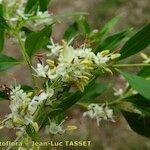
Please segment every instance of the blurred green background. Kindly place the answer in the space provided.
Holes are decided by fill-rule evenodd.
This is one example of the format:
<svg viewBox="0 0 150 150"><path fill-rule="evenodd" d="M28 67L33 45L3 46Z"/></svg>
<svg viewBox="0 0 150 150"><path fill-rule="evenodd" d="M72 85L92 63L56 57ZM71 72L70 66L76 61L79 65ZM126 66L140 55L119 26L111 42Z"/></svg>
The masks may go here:
<svg viewBox="0 0 150 150"><path fill-rule="evenodd" d="M82 117L83 110L75 106L68 112L68 114L70 119L67 121L65 126L72 124L77 125L78 129L74 131L68 132L64 135L60 135L55 137L54 139L58 140L91 140L92 142L91 147L78 148L74 147L60 148L53 148L53 150L150 150L150 140L139 135L132 131L127 124L124 118L117 112L115 113L118 115L116 123L102 122L100 126L101 127L97 127L96 122L87 118ZM84 12L88 12L89 14L87 17L93 29L99 29L107 22L112 18L117 15L121 15L121 20L115 27L112 32L118 31L122 28L129 27L133 27L136 31L149 20L150 10L150 0L51 0L51 4L49 9L50 13L56 14L60 14L66 12L74 12L79 11ZM17 66L9 71L0 74L0 83L9 85L14 84L15 80L20 83L31 85L31 80L28 76L28 72L25 66L21 67ZM56 24L54 28L53 37L56 41L60 39L65 29L71 22L71 18L64 18L60 22ZM18 51L18 45L12 45L8 39L5 44L5 53L20 59L21 55ZM0 140L5 141L8 139L12 140L16 137L12 130L0 130ZM0 107L0 118L4 118L4 117L9 111L8 102L1 102ZM112 84L114 80L118 81L114 86L121 87L124 82L121 77L115 77L115 79L112 78ZM109 99L114 94L109 90L103 94L101 98L105 99ZM103 77L103 80L108 80L107 77ZM42 132L40 136L43 136Z"/></svg>

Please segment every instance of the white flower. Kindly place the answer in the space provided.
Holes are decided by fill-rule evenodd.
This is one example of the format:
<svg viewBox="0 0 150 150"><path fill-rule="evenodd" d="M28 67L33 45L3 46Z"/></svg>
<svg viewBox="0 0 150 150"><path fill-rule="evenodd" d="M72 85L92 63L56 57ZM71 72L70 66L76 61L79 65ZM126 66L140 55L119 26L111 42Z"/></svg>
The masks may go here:
<svg viewBox="0 0 150 150"><path fill-rule="evenodd" d="M114 122L113 115L113 110L108 108L108 107L107 105L103 105L99 106L98 104L90 104L88 107L88 111L83 113L84 118L86 116L87 116L91 118L91 119L95 119L97 120L97 124L99 127L99 122L102 120L106 120Z"/></svg>
<svg viewBox="0 0 150 150"><path fill-rule="evenodd" d="M107 64L105 63L109 62L109 60L113 60L121 56L119 53L110 53L110 51L109 50L105 50L101 52L100 52L97 54L97 58L95 58L95 63L99 65L103 64Z"/></svg>
<svg viewBox="0 0 150 150"><path fill-rule="evenodd" d="M51 50L51 53L48 53L47 56L50 57L57 57L60 51L63 47L61 44L60 46L57 42L56 44L54 43L52 37L51 40L51 44L53 45L47 45L47 48Z"/></svg>
<svg viewBox="0 0 150 150"><path fill-rule="evenodd" d="M43 27L44 25L48 25L52 23L52 17L51 19L52 14L51 13L50 15L48 11L43 12L39 10L38 9L36 16L40 17L39 18L35 20L34 21L34 26L37 27L41 27L39 26Z"/></svg>
<svg viewBox="0 0 150 150"><path fill-rule="evenodd" d="M46 74L47 75L49 79L54 80L58 78L59 76L59 74L57 72L57 68L55 67L53 68L49 68Z"/></svg>
<svg viewBox="0 0 150 150"><path fill-rule="evenodd" d="M46 72L48 71L49 67L48 65L45 66L39 63L38 62L36 70L34 67L32 67L37 74L37 76L42 77L46 77Z"/></svg>
<svg viewBox="0 0 150 150"><path fill-rule="evenodd" d="M59 62L70 63L72 62L75 57L75 55L74 48L72 46L66 45L68 44L64 41L62 41L63 43L63 47L59 57Z"/></svg>
<svg viewBox="0 0 150 150"><path fill-rule="evenodd" d="M57 125L54 121L50 121L50 124L46 126L46 133L49 134L61 134L65 132L64 128L63 130L61 126L62 124L62 123L58 125L58 123Z"/></svg>
<svg viewBox="0 0 150 150"><path fill-rule="evenodd" d="M95 60L96 62L96 64L103 64L107 63L110 59L109 50L105 50L97 54L97 59Z"/></svg>
<svg viewBox="0 0 150 150"><path fill-rule="evenodd" d="M37 109L39 105L44 101L42 100L46 100L48 96L45 92L42 92L40 95L36 96L34 96L30 103L28 107L29 113L33 115Z"/></svg>
<svg viewBox="0 0 150 150"><path fill-rule="evenodd" d="M10 103L9 108L10 106L11 112L8 116L7 114L5 125L6 127L11 128L15 127L16 128L20 128L24 125L26 124L26 125L33 122L33 117L30 115L29 115L27 111L29 103L31 102L31 98L29 98L28 94L21 89L21 85L17 85L19 86L11 87L10 100L11 100Z"/></svg>
<svg viewBox="0 0 150 150"><path fill-rule="evenodd" d="M120 88L120 89L113 88L114 92L114 95L117 96L122 96L124 91L122 91L124 90Z"/></svg>

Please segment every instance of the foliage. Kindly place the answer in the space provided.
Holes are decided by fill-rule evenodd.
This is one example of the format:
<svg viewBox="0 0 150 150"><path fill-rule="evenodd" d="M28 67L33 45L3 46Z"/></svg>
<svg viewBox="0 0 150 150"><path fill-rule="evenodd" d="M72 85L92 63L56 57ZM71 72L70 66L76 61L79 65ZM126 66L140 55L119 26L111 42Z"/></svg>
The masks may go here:
<svg viewBox="0 0 150 150"><path fill-rule="evenodd" d="M25 61L31 73L33 80L33 88L25 85L17 85L9 87L5 86L1 86L0 96L0 100L10 100L10 106L11 112L1 124L1 126L20 130L17 135L20 141L29 140L37 140L39 131L42 129L46 129L46 133L51 135L58 134L63 134L67 129L63 129L61 125L65 120L66 116L62 118L62 114L76 104L81 106L88 111L84 113L84 116L97 119L98 126L101 120L108 120L114 122L112 107L120 110L133 130L138 133L149 138L150 134L149 128L150 122L150 57L146 55L142 55L146 61L138 64L121 64L121 60L134 55L145 49L149 45L150 29L150 23L147 24L131 37L130 36L131 28L124 29L110 35L109 33L115 24L119 21L119 17L115 17L110 21L100 30L93 30L86 19L85 13L73 13L63 14L55 16L48 13L47 9L49 5L50 0L36 0L20 1L20 3L15 5L15 0L13 0L14 4L10 5L7 10L6 6L9 0L2 0L0 7L0 71L4 71L9 69L16 65L22 65L21 62ZM122 76L123 76L129 85L125 90L116 93L114 94L120 97L118 99L104 102L99 100L99 96L108 88L109 83L103 83L99 80L102 76L107 74L111 76L115 74L115 70ZM67 17L70 16L77 16L77 19L64 31L63 38L60 43L54 43L52 38L53 26L63 17ZM23 60L18 60L15 58L5 55L3 51L4 47L4 42L6 38L6 34L13 38L15 38L20 46L20 50L23 56ZM117 69L121 67L142 67L138 75ZM32 63L33 59L31 58L38 55L38 60L37 67L34 67ZM60 117L59 124L56 120ZM114 85L110 85L113 90ZM24 148L29 148L26 144Z"/></svg>

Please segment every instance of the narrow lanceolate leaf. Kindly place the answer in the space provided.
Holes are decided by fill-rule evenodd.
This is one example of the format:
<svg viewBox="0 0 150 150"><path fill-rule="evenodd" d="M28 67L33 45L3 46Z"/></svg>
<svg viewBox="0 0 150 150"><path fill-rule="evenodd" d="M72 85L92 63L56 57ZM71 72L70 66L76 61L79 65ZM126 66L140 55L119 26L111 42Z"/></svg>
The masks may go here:
<svg viewBox="0 0 150 150"><path fill-rule="evenodd" d="M68 41L75 37L78 33L78 24L79 23L75 22L69 26L66 30L63 36L63 38L67 41Z"/></svg>
<svg viewBox="0 0 150 150"><path fill-rule="evenodd" d="M1 29L0 27L0 53L3 49L4 45L4 37L5 33L4 35L4 29ZM1 3L0 6L0 17L3 17L3 7Z"/></svg>
<svg viewBox="0 0 150 150"><path fill-rule="evenodd" d="M96 98L99 96L107 89L108 85L109 84L103 83L95 83L89 87L86 91L86 92L82 98L81 97L80 102L88 103L92 102L90 103L98 102Z"/></svg>
<svg viewBox="0 0 150 150"><path fill-rule="evenodd" d="M136 75L130 74L126 72L121 71L117 69L119 73L121 73L129 83L133 89L134 89L144 97L149 100L150 100L150 80L147 80L144 78Z"/></svg>
<svg viewBox="0 0 150 150"><path fill-rule="evenodd" d="M111 30L116 24L119 20L121 18L118 16L116 17L115 17L108 22L101 30L99 34L102 36L103 36Z"/></svg>
<svg viewBox="0 0 150 150"><path fill-rule="evenodd" d="M34 53L38 52L36 51L40 49L49 43L49 38L51 34L52 30L52 26L50 25L51 26L47 26L42 30L38 32L34 32L30 34L29 35L26 40L25 42L25 46L28 56L31 57L35 54Z"/></svg>
<svg viewBox="0 0 150 150"><path fill-rule="evenodd" d="M78 22L78 24L82 31L85 35L89 35L91 31L90 26L87 21L85 17L81 18Z"/></svg>
<svg viewBox="0 0 150 150"><path fill-rule="evenodd" d="M150 127L149 129L150 123L150 101L141 96L142 95L137 94L137 95L132 96L124 99L122 100L130 103L133 105L133 109L137 110L134 112L124 110L124 108L121 109L122 113L127 121L129 125L131 128L132 129L139 134L147 137L150 138Z"/></svg>
<svg viewBox="0 0 150 150"><path fill-rule="evenodd" d="M150 23L145 26L138 32L132 37L127 41L123 47L120 52L121 53L121 57L119 57L119 61L120 60L135 54L139 52L145 48L150 44Z"/></svg>
<svg viewBox="0 0 150 150"><path fill-rule="evenodd" d="M16 65L20 64L21 63L17 60L11 57L1 54L0 55L0 71L3 71L13 67Z"/></svg>
<svg viewBox="0 0 150 150"><path fill-rule="evenodd" d="M28 1L25 8L25 13L30 13L35 10L38 5L38 0L28 0Z"/></svg>
<svg viewBox="0 0 150 150"><path fill-rule="evenodd" d="M103 50L108 49L112 51L115 49L122 40L123 39L129 34L130 30L131 29L126 29L124 30L123 30L114 34L110 36L105 39L104 40L101 44L100 42L100 46L99 44L97 48L96 47L96 52L99 52Z"/></svg>
<svg viewBox="0 0 150 150"><path fill-rule="evenodd" d="M40 8L41 11L46 11L49 3L51 0L39 0Z"/></svg>

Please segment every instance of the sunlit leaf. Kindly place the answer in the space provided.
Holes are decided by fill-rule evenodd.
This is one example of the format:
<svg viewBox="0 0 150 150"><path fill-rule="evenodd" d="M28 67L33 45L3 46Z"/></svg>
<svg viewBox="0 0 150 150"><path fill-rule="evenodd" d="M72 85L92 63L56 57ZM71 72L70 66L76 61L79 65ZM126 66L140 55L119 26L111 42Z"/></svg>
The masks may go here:
<svg viewBox="0 0 150 150"><path fill-rule="evenodd" d="M140 93L141 95L149 100L150 100L150 80L146 80L145 78L135 75L122 71L117 69L119 73L121 73L129 83L133 89L134 89Z"/></svg>

